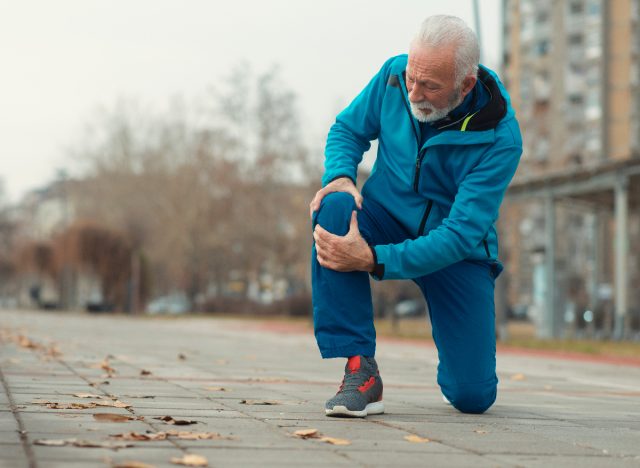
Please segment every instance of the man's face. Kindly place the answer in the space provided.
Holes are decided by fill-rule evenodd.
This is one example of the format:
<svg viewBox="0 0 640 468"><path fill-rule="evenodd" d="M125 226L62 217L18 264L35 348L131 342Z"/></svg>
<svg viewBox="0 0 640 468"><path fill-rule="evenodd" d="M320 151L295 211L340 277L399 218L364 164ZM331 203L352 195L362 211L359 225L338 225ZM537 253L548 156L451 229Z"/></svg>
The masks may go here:
<svg viewBox="0 0 640 468"><path fill-rule="evenodd" d="M438 48L419 45L413 45L410 50L406 72L406 83L411 109L416 119L422 122L431 122L441 119L461 103L464 97L474 86L476 80L467 76L460 86L456 86L455 67L455 50L453 46L445 48ZM469 86L469 79L473 80L473 85Z"/></svg>

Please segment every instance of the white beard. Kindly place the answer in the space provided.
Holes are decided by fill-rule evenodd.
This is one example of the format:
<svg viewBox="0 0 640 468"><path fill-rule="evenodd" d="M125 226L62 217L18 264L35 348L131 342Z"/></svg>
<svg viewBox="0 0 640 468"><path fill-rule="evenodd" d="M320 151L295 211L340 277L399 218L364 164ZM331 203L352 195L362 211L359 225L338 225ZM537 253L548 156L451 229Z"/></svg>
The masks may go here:
<svg viewBox="0 0 640 468"><path fill-rule="evenodd" d="M462 102L462 97L460 91L456 90L448 106L442 109L438 109L427 101L424 101L416 103L409 101L412 113L417 120L424 123L437 121L445 117ZM428 110L429 112L424 112Z"/></svg>

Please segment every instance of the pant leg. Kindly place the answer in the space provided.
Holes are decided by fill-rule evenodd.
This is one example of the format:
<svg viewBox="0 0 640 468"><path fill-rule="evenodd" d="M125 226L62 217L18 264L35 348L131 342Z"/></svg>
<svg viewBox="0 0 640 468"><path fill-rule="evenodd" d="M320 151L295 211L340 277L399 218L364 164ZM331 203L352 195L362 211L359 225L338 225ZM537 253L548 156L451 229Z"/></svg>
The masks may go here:
<svg viewBox="0 0 640 468"><path fill-rule="evenodd" d="M497 394L495 321L494 292L495 279L503 267L499 262L494 263L473 261L462 261L419 279L415 281L422 290L428 303L433 332L433 337L439 354L438 382L444 395L459 411L467 413L484 413L494 402Z"/></svg>
<svg viewBox="0 0 640 468"><path fill-rule="evenodd" d="M312 251L312 293L315 335L322 358L347 357L358 355L375 356L376 337L373 319L373 312L369 274L365 272L338 272L322 267L318 262L314 244ZM314 215L313 226L318 223L325 229L334 234L344 236L349 230L352 210L357 210L358 222L361 234L370 245L385 243L401 242L407 235L393 218L380 206L366 199L361 210L357 209L353 198L349 193L331 193L324 197L319 210Z"/></svg>

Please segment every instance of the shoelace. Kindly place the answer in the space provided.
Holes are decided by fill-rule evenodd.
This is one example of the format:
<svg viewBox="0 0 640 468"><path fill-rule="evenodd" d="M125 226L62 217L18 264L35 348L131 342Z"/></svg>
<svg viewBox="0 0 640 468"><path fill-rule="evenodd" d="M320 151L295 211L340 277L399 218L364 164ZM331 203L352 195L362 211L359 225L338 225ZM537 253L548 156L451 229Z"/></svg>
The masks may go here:
<svg viewBox="0 0 640 468"><path fill-rule="evenodd" d="M357 371L352 373L350 372L345 375L339 390L340 391L356 390L368 380L371 376L366 374L362 368Z"/></svg>

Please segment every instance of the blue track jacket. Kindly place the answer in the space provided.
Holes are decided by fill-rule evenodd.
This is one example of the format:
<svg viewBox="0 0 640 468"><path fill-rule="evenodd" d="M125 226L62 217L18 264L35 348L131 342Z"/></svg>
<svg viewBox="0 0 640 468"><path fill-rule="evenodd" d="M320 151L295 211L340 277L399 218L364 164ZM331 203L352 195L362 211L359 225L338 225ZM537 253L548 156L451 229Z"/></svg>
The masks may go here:
<svg viewBox="0 0 640 468"><path fill-rule="evenodd" d="M407 54L390 58L371 81L346 109L339 114L330 130L326 144L323 186L341 175L356 180L358 165L373 140L378 139L377 157L372 171L362 190L363 196L380 204L411 234L411 238L399 244L379 245L374 246L376 266L372 276L377 279L406 279L420 277L464 259L497 261L498 243L495 225L504 193L516 170L522 151L521 133L508 94L496 74L481 65L476 86L483 86L489 97L485 105L457 119L450 117L431 124L439 131L421 146L420 124L411 114L404 76L407 60Z"/></svg>

